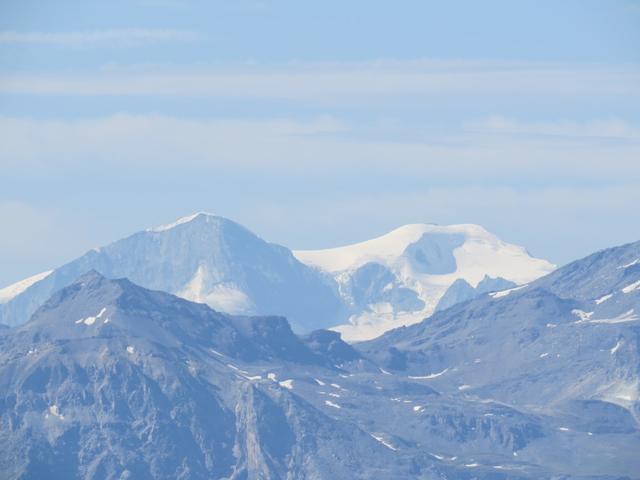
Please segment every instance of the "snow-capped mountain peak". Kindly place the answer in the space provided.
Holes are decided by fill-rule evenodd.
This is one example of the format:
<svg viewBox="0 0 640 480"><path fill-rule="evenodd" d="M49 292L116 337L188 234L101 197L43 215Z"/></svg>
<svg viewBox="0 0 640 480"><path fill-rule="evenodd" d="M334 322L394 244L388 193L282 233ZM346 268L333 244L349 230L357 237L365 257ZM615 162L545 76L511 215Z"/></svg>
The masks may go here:
<svg viewBox="0 0 640 480"><path fill-rule="evenodd" d="M487 275L492 276L490 269L494 266L496 271L503 272L508 264L513 265L509 274L516 283L523 283L552 271L556 267L545 260L532 258L523 247L504 242L481 226L473 224L463 224L444 226L432 224L407 224L376 238L341 247L318 250L294 250L294 255L303 262L325 271L334 273L349 270L354 270L370 262L376 262L389 266L400 263L402 257L407 257L409 248L427 237L433 247L439 247L442 258L450 253L454 256L456 264L455 272L462 270L466 272L471 284L475 285ZM494 252L503 260L500 266L495 266L494 262L485 262L480 266L479 253ZM447 268L431 265L439 271ZM414 273L431 273L418 271ZM522 269L524 262L527 268Z"/></svg>
<svg viewBox="0 0 640 480"><path fill-rule="evenodd" d="M205 211L201 211L190 215L182 217L171 223L157 226L146 229L147 232L162 232L173 229L176 227L189 223L198 218L206 218L208 217L214 220L221 221L225 221L232 222L228 219Z"/></svg>
<svg viewBox="0 0 640 480"><path fill-rule="evenodd" d="M274 314L287 316L296 329L304 331L333 325L343 309L329 278L297 261L288 249L279 245L268 243L243 226L226 218L201 212L180 219L170 224L142 231L103 247L92 250L75 260L55 270L45 278L30 283L28 287L0 306L0 323L15 325L24 323L53 292L65 287L82 273L94 269L110 278L125 277L147 288L166 291L197 302L207 303L215 309L237 314Z"/></svg>
<svg viewBox="0 0 640 480"><path fill-rule="evenodd" d="M339 290L353 311L349 324L337 327L348 340L361 340L374 337L391 328L414 323L431 314L446 291L457 280L462 279L474 288L487 277L522 284L540 277L552 271L556 267L544 260L531 257L523 247L506 243L479 225L465 224L445 226L430 224L409 224L373 239L342 247L309 251L295 251L294 255L303 262L333 276L339 284Z"/></svg>
<svg viewBox="0 0 640 480"><path fill-rule="evenodd" d="M329 272L335 272L357 268L371 261L376 261L382 263L387 263L400 256L409 244L413 243L435 226L428 224L407 224L388 233L372 239L345 246L319 250L303 250L293 251L296 257L308 264Z"/></svg>
<svg viewBox="0 0 640 480"><path fill-rule="evenodd" d="M23 292L27 289L32 285L42 280L52 273L52 270L44 272L32 276L8 286L4 288L0 289L0 304L6 303Z"/></svg>

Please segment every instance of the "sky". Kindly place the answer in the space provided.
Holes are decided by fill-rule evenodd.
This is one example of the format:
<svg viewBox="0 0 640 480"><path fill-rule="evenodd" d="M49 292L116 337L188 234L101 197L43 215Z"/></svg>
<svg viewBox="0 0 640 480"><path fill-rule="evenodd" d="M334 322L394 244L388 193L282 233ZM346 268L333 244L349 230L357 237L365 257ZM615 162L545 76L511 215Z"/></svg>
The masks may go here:
<svg viewBox="0 0 640 480"><path fill-rule="evenodd" d="M506 241L525 246L532 254L560 265L603 248L640 239L640 0L333 1L169 0L57 1L4 0L0 7L0 287L74 259L89 249L194 212L207 211L234 219L267 240L296 249L326 248L368 239L407 223L479 223Z"/></svg>

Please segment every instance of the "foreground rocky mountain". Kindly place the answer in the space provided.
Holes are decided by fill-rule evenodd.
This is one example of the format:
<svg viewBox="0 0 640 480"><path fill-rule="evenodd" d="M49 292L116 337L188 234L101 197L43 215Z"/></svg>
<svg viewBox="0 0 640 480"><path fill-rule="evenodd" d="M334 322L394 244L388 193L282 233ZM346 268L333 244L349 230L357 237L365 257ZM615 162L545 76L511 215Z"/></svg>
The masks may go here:
<svg viewBox="0 0 640 480"><path fill-rule="evenodd" d="M347 340L363 340L375 337L390 329L419 322L436 310L473 298L489 291L495 291L531 281L552 271L555 267L547 261L531 257L522 247L505 243L478 225L457 225L443 226L427 224L411 224L399 228L383 236L356 244L324 250L293 252L298 259L334 277L350 313L349 322L336 328Z"/></svg>
<svg viewBox="0 0 640 480"><path fill-rule="evenodd" d="M445 394L457 394L476 401L502 405L523 412L547 417L558 435L564 435L566 443L548 442L531 444L519 450L518 455L522 461L535 462L544 457L556 464L574 463L574 473L600 470L636 478L640 468L639 453L640 387L640 241L597 253L568 265L533 283L488 295L437 313L427 322L389 332L378 339L358 345L361 353L396 374L422 379L432 387Z"/></svg>
<svg viewBox="0 0 640 480"><path fill-rule="evenodd" d="M225 218L203 213L199 213L170 224L140 232L102 248L90 251L81 257L53 271L32 277L0 291L0 323L20 325L57 290L70 284L79 276L93 268L110 278L125 277L147 288L163 290L193 301L207 304L220 311L244 314L276 314L286 316L296 329L303 331L331 325L342 317L342 303L331 280L296 260L289 250L284 247L266 242L242 226Z"/></svg>
<svg viewBox="0 0 640 480"><path fill-rule="evenodd" d="M24 325L0 332L0 478L153 478L438 479L636 478L640 467L640 431L638 423L640 248L640 243L597 253L524 287L489 294L439 312L423 323L394 330L374 341L350 346L341 341L336 332L318 331L298 338L282 317L231 317L165 293L150 291L124 280L108 280L93 271L57 293Z"/></svg>
<svg viewBox="0 0 640 480"><path fill-rule="evenodd" d="M125 280L110 281L93 272L58 293L37 312L29 323L0 336L0 435L2 443L0 478L283 478L290 474L297 478L372 478L380 471L407 471L383 446L351 424L343 424L290 392L292 381L283 376L289 364L300 372L333 372L333 367L296 337L283 318L232 318L164 293L145 290Z"/></svg>

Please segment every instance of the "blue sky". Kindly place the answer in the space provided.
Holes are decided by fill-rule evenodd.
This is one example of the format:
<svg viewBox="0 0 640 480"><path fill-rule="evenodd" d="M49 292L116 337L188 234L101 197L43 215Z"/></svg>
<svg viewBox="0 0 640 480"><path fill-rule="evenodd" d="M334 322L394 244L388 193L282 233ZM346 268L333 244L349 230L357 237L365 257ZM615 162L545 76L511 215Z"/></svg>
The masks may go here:
<svg viewBox="0 0 640 480"><path fill-rule="evenodd" d="M534 254L561 264L600 248L640 239L640 1L352 1L348 2L131 0L106 2L77 1L42 2L4 1L0 7L0 286L58 265L93 247L195 211L206 210L237 220L267 239L295 248L319 248L363 240L408 222L479 223L506 240L526 246Z"/></svg>

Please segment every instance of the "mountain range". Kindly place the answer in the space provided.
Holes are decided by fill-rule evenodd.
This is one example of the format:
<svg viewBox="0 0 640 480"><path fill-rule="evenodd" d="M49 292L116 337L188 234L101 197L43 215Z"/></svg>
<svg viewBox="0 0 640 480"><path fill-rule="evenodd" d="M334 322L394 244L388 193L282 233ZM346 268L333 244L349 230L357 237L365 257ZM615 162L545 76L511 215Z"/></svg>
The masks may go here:
<svg viewBox="0 0 640 480"><path fill-rule="evenodd" d="M26 324L0 330L0 478L57 478L392 479L403 478L428 479L607 479L638 478L640 442L640 246L639 242L595 253L527 284L478 295L440 310L419 323L397 328L369 341L348 345L336 331L320 330L297 336L283 317L230 315L164 292L146 289L127 279L111 279L91 270L45 299Z"/></svg>
<svg viewBox="0 0 640 480"><path fill-rule="evenodd" d="M276 314L286 316L297 330L308 331L330 319L341 318L342 304L329 280L320 273L302 264L284 247L266 242L239 224L222 217L201 213L180 219L174 223L142 231L104 247L91 250L79 258L56 269L3 289L0 294L4 301L0 306L0 323L15 325L23 323L56 291L74 282L76 278L90 270L95 270L110 278L125 277L146 288L166 291L196 302L205 303L218 310L230 313L257 314Z"/></svg>
<svg viewBox="0 0 640 480"><path fill-rule="evenodd" d="M95 249L60 267L24 280L0 290L0 324L17 325L24 323L55 291L71 284L77 277L92 269L110 278L124 277L146 288L166 291L186 299L207 304L216 310L232 314L286 316L295 332L304 333L320 328L331 328L342 333L344 339L351 341L371 339L393 328L418 322L433 313L442 299L441 309L490 291L526 283L552 271L555 267L548 262L531 257L522 247L507 244L477 225L440 226L425 224L406 225L380 237L362 243L326 250L292 251L282 246L267 242L239 224L225 218L205 213L197 213L170 224L148 229L103 247Z"/></svg>

